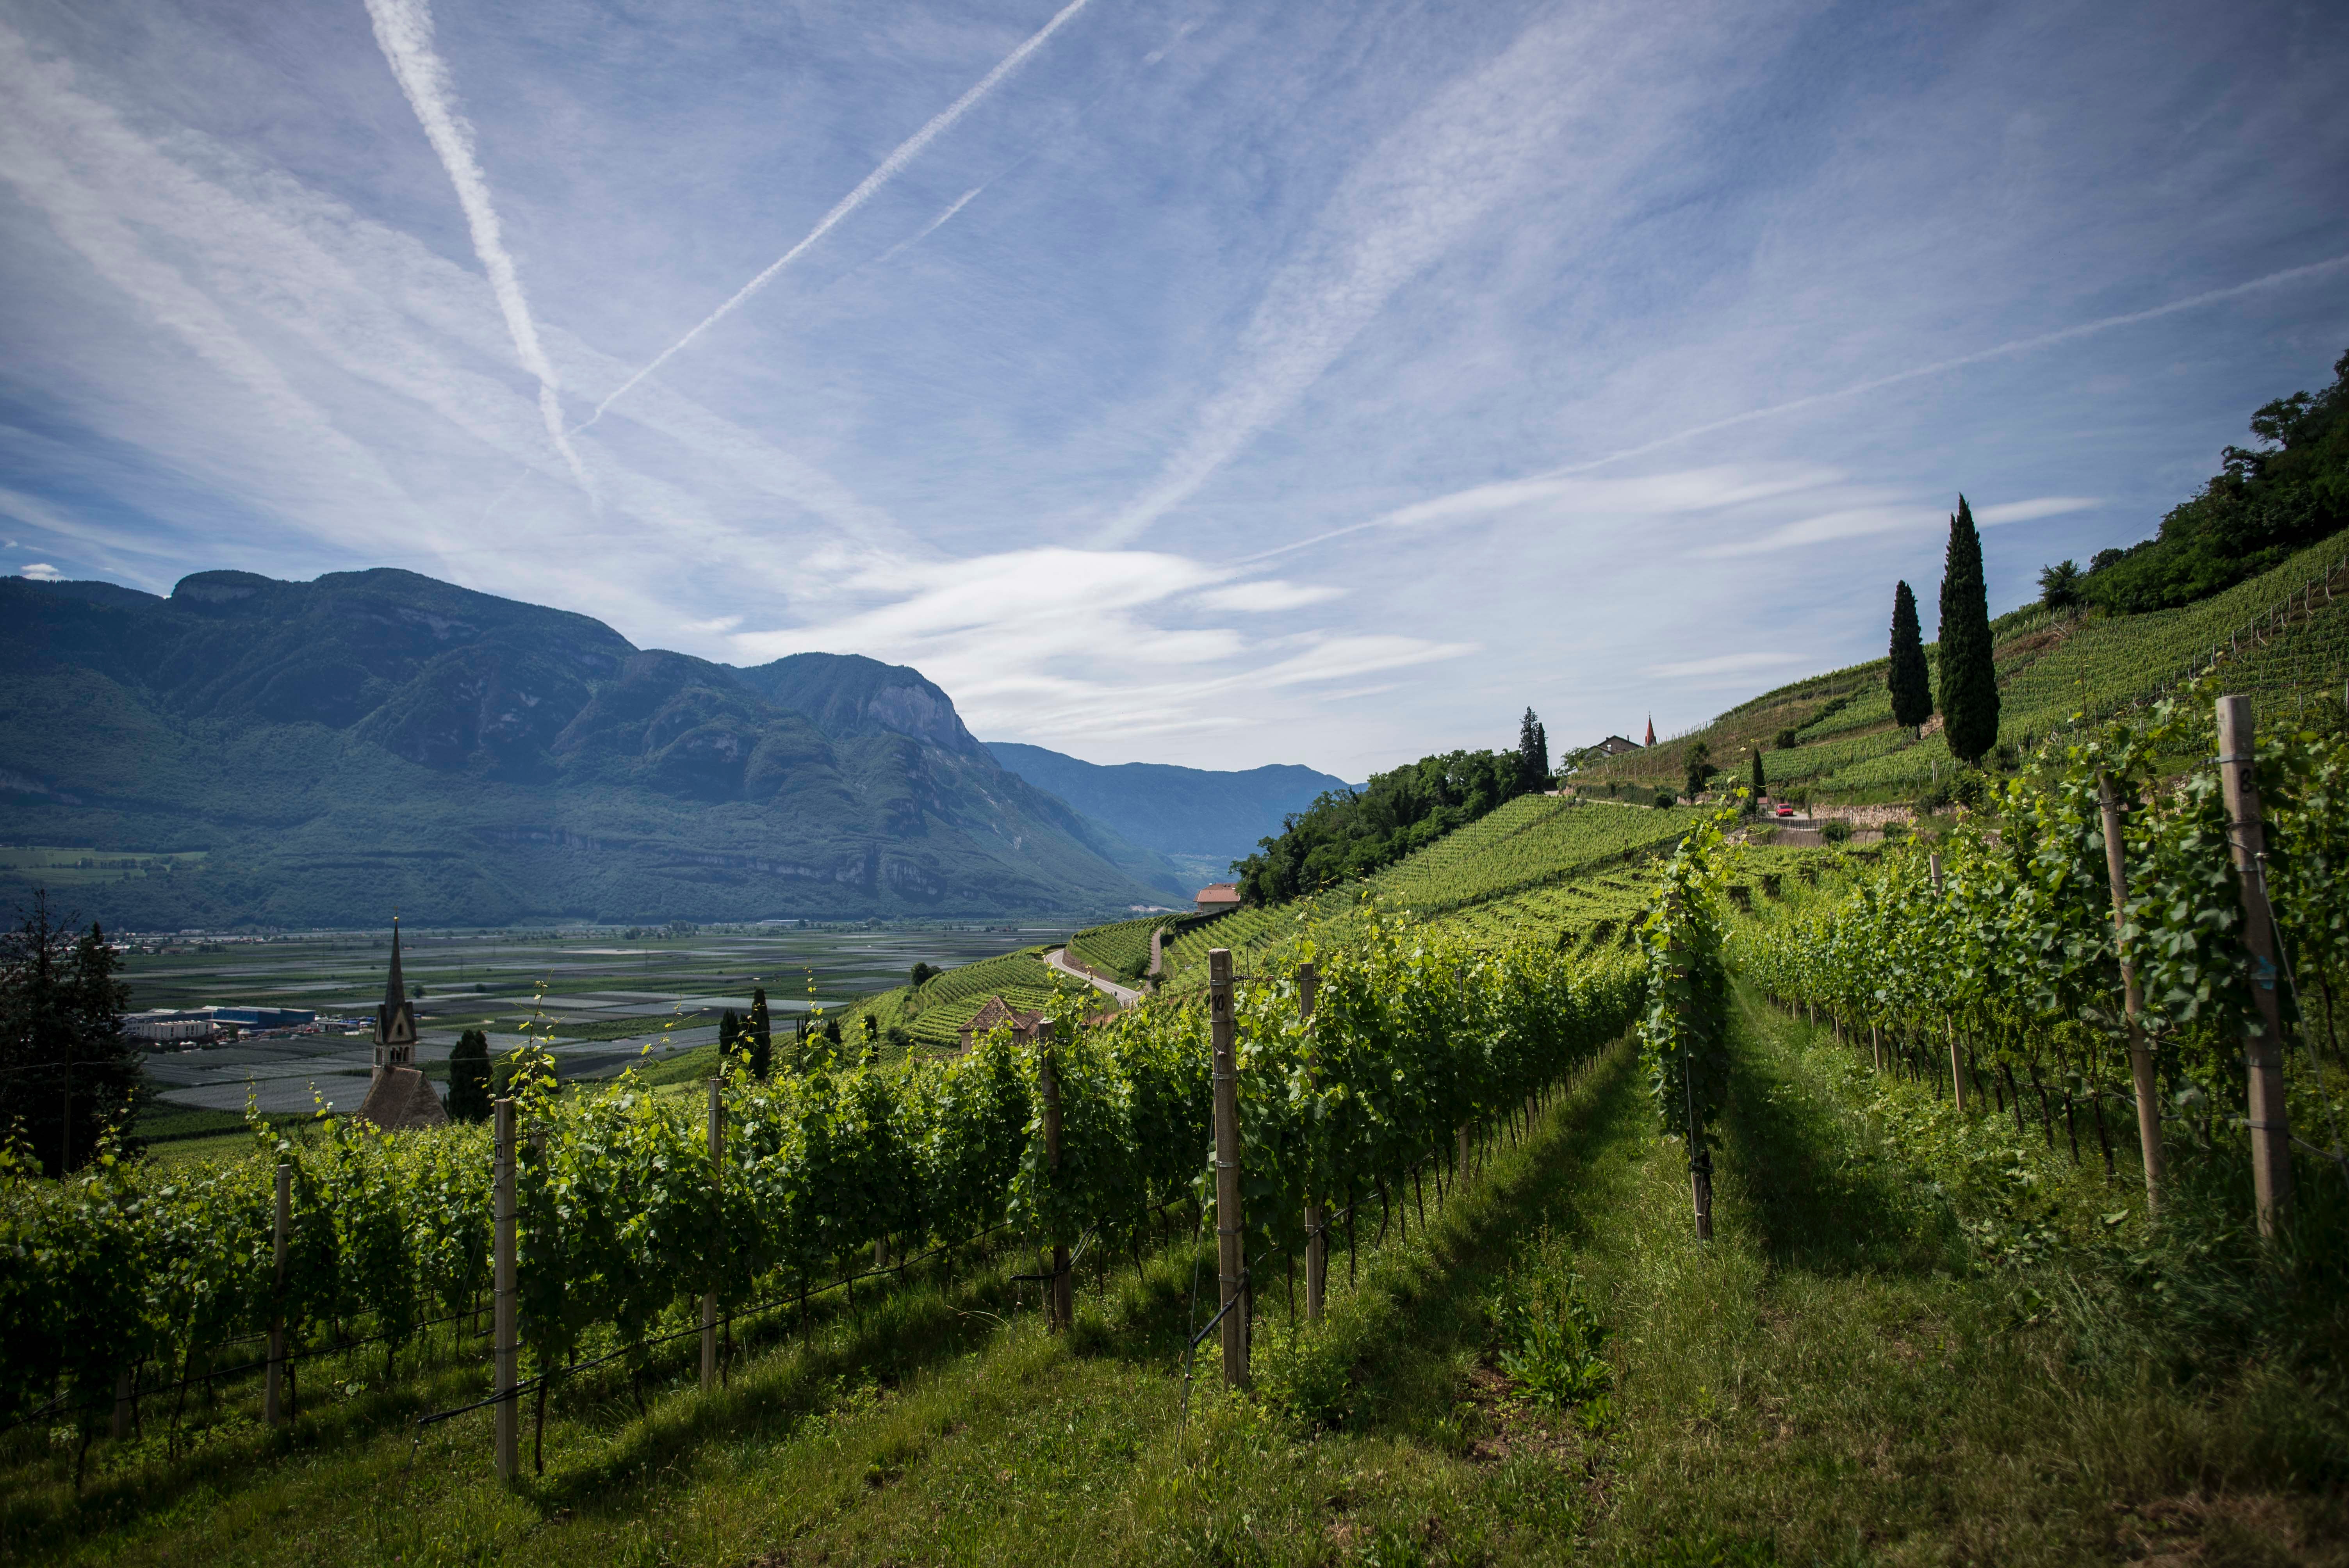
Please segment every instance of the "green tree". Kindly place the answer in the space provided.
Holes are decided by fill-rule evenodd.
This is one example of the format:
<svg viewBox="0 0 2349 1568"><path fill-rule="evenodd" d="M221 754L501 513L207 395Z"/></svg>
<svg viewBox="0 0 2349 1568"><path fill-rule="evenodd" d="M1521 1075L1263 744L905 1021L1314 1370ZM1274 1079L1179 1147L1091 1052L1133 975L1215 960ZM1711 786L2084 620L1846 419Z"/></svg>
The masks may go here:
<svg viewBox="0 0 2349 1568"><path fill-rule="evenodd" d="M1550 786L1550 771L1546 730L1532 708L1527 706L1522 717L1517 753L1519 772L1518 789L1521 794L1547 790Z"/></svg>
<svg viewBox="0 0 2349 1568"><path fill-rule="evenodd" d="M916 990L940 972L926 962L916 962L910 972L910 987Z"/></svg>
<svg viewBox="0 0 2349 1568"><path fill-rule="evenodd" d="M1753 750L1749 783L1749 797L1744 809L1749 815L1758 811L1762 800L1765 798L1767 788L1762 747L1757 743Z"/></svg>
<svg viewBox="0 0 2349 1568"><path fill-rule="evenodd" d="M1934 708L1914 595L1907 582L1897 582L1893 612L1888 678L1895 723L1914 731L1930 718Z"/></svg>
<svg viewBox="0 0 2349 1568"><path fill-rule="evenodd" d="M450 1088L447 1109L452 1121L477 1122L488 1119L492 1113L492 1068L486 1034L477 1027L462 1031L449 1058Z"/></svg>
<svg viewBox="0 0 2349 1568"><path fill-rule="evenodd" d="M1949 746L1954 756L1968 763L1978 763L1997 742L2000 707L1980 541L1966 500L1961 495L1959 511L1951 519L1941 591L1939 643L1939 696Z"/></svg>
<svg viewBox="0 0 2349 1568"><path fill-rule="evenodd" d="M1702 791L1711 779L1721 771L1711 760L1709 746L1700 739L1690 746L1684 758L1686 794L1692 800Z"/></svg>
<svg viewBox="0 0 2349 1568"><path fill-rule="evenodd" d="M13 1129L26 1139L46 1174L59 1175L88 1161L109 1128L126 1132L148 1092L136 1045L120 1032L129 988L115 977L118 957L96 923L77 939L68 922L53 916L44 890L37 890L16 929L0 935L0 1138Z"/></svg>
<svg viewBox="0 0 2349 1568"><path fill-rule="evenodd" d="M743 1048L741 1024L736 1013L729 1007L722 1012L718 1029L717 1043L721 1063L730 1063L739 1050Z"/></svg>
<svg viewBox="0 0 2349 1568"><path fill-rule="evenodd" d="M2066 608L2080 603L2082 595L2081 589L2084 574L2076 562L2068 559L2042 569L2039 576L2042 605L2050 610Z"/></svg>
<svg viewBox="0 0 2349 1568"><path fill-rule="evenodd" d="M749 1017L745 1031L750 1069L754 1078L764 1079L771 1074L772 1064L772 1045L769 1005L763 988L755 988Z"/></svg>

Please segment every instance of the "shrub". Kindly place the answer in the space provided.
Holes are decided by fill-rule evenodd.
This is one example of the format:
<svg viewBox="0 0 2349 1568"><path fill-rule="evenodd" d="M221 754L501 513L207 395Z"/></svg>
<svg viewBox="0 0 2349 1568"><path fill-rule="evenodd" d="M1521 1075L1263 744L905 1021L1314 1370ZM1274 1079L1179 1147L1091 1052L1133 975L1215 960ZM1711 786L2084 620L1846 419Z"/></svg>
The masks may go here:
<svg viewBox="0 0 2349 1568"><path fill-rule="evenodd" d="M1612 1368L1602 1351L1608 1333L1582 1287L1579 1276L1544 1270L1526 1275L1512 1275L1488 1305L1499 1367L1516 1381L1526 1402L1556 1410L1580 1406L1586 1425L1595 1427L1606 1420Z"/></svg>
<svg viewBox="0 0 2349 1568"><path fill-rule="evenodd" d="M1820 831L1825 841L1830 844L1843 844L1850 839L1853 830L1848 820L1839 818L1832 818L1821 822Z"/></svg>
<svg viewBox="0 0 2349 1568"><path fill-rule="evenodd" d="M1668 791L1659 790L1651 803L1656 810L1671 810L1676 803L1675 797Z"/></svg>

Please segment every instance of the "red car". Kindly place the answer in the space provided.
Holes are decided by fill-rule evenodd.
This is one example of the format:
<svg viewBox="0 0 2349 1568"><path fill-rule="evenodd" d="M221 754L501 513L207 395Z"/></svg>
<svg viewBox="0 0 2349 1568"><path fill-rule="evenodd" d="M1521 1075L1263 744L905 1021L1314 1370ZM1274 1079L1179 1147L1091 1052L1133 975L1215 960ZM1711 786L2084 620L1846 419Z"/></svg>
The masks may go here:
<svg viewBox="0 0 2349 1568"><path fill-rule="evenodd" d="M1796 815L1795 809L1790 806L1781 805L1776 810L1775 815L1784 818Z"/></svg>

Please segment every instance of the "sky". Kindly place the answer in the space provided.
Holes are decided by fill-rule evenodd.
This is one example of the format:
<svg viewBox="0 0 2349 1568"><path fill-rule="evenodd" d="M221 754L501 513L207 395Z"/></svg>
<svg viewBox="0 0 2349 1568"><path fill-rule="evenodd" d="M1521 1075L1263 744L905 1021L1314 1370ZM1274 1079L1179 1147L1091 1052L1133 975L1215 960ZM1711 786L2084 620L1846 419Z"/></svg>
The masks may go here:
<svg viewBox="0 0 2349 1568"><path fill-rule="evenodd" d="M1529 705L1559 748L1653 724L1669 736L1783 680L1882 655L1895 580L1914 583L1930 625L1950 512L1962 491L1981 521L1994 611L2031 599L2041 566L2147 537L2266 399L2328 383L2349 326L2349 8L2321 4L1454 4L1096 0L817 3L0 0L0 564L27 577L102 579L162 593L187 573L232 567L287 579L388 565L603 618L633 641L746 665L813 648L911 664L949 691L975 733L1107 762L1305 763L1350 779L1438 749L1510 745Z"/></svg>

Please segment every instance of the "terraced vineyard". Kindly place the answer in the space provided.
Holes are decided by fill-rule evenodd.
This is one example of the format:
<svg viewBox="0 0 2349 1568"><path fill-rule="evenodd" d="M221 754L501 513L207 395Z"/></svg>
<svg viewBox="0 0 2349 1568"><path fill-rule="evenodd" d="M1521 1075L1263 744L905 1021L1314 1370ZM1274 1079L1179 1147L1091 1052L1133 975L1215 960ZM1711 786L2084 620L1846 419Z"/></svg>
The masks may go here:
<svg viewBox="0 0 2349 1568"><path fill-rule="evenodd" d="M1200 985L1209 948L1228 946L1242 962L1309 929L1325 941L1342 942L1355 930L1364 901L1499 940L1513 918L1530 918L1545 925L1558 924L1593 896L1581 891L1628 859L1642 860L1679 841L1705 813L1682 807L1667 810L1535 795L1519 798L1371 877L1278 908L1242 910L1189 930L1169 948L1168 983L1183 986ZM1555 903L1542 902L1544 891L1557 894Z"/></svg>
<svg viewBox="0 0 2349 1568"><path fill-rule="evenodd" d="M948 969L928 980L917 992L901 986L861 1000L849 1009L844 1023L852 1034L861 1032L863 1017L872 1016L878 1030L900 1029L916 1046L950 1048L959 1044L959 1030L997 995L1015 1008L1032 1009L1042 1006L1072 984L1043 965L1041 955L1051 948L1045 944Z"/></svg>
<svg viewBox="0 0 2349 1568"><path fill-rule="evenodd" d="M2303 715L2321 706L2338 713L2349 675L2349 551L2336 539L2305 550L2272 571L2192 606L2127 615L2053 614L2033 604L1992 622L2001 693L2001 743L2023 751L2079 720L2106 717L2169 689L2223 653L2230 689L2258 695L2264 711ZM1920 740L1893 724L1883 660L1795 682L1733 708L1699 731L1585 768L1577 783L1581 792L1639 795L1682 787L1689 745L1702 740L1715 764L1741 774L1754 745L1764 747L1768 781L1775 789L1798 789L1820 799L1900 799L1951 773L1952 758L1938 732ZM1795 746L1781 749L1778 740L1791 729Z"/></svg>
<svg viewBox="0 0 2349 1568"><path fill-rule="evenodd" d="M1162 926L1171 923L1175 917L1154 915L1093 928L1077 933L1067 944L1071 957L1108 975L1133 979L1141 978L1149 963L1152 934Z"/></svg>

